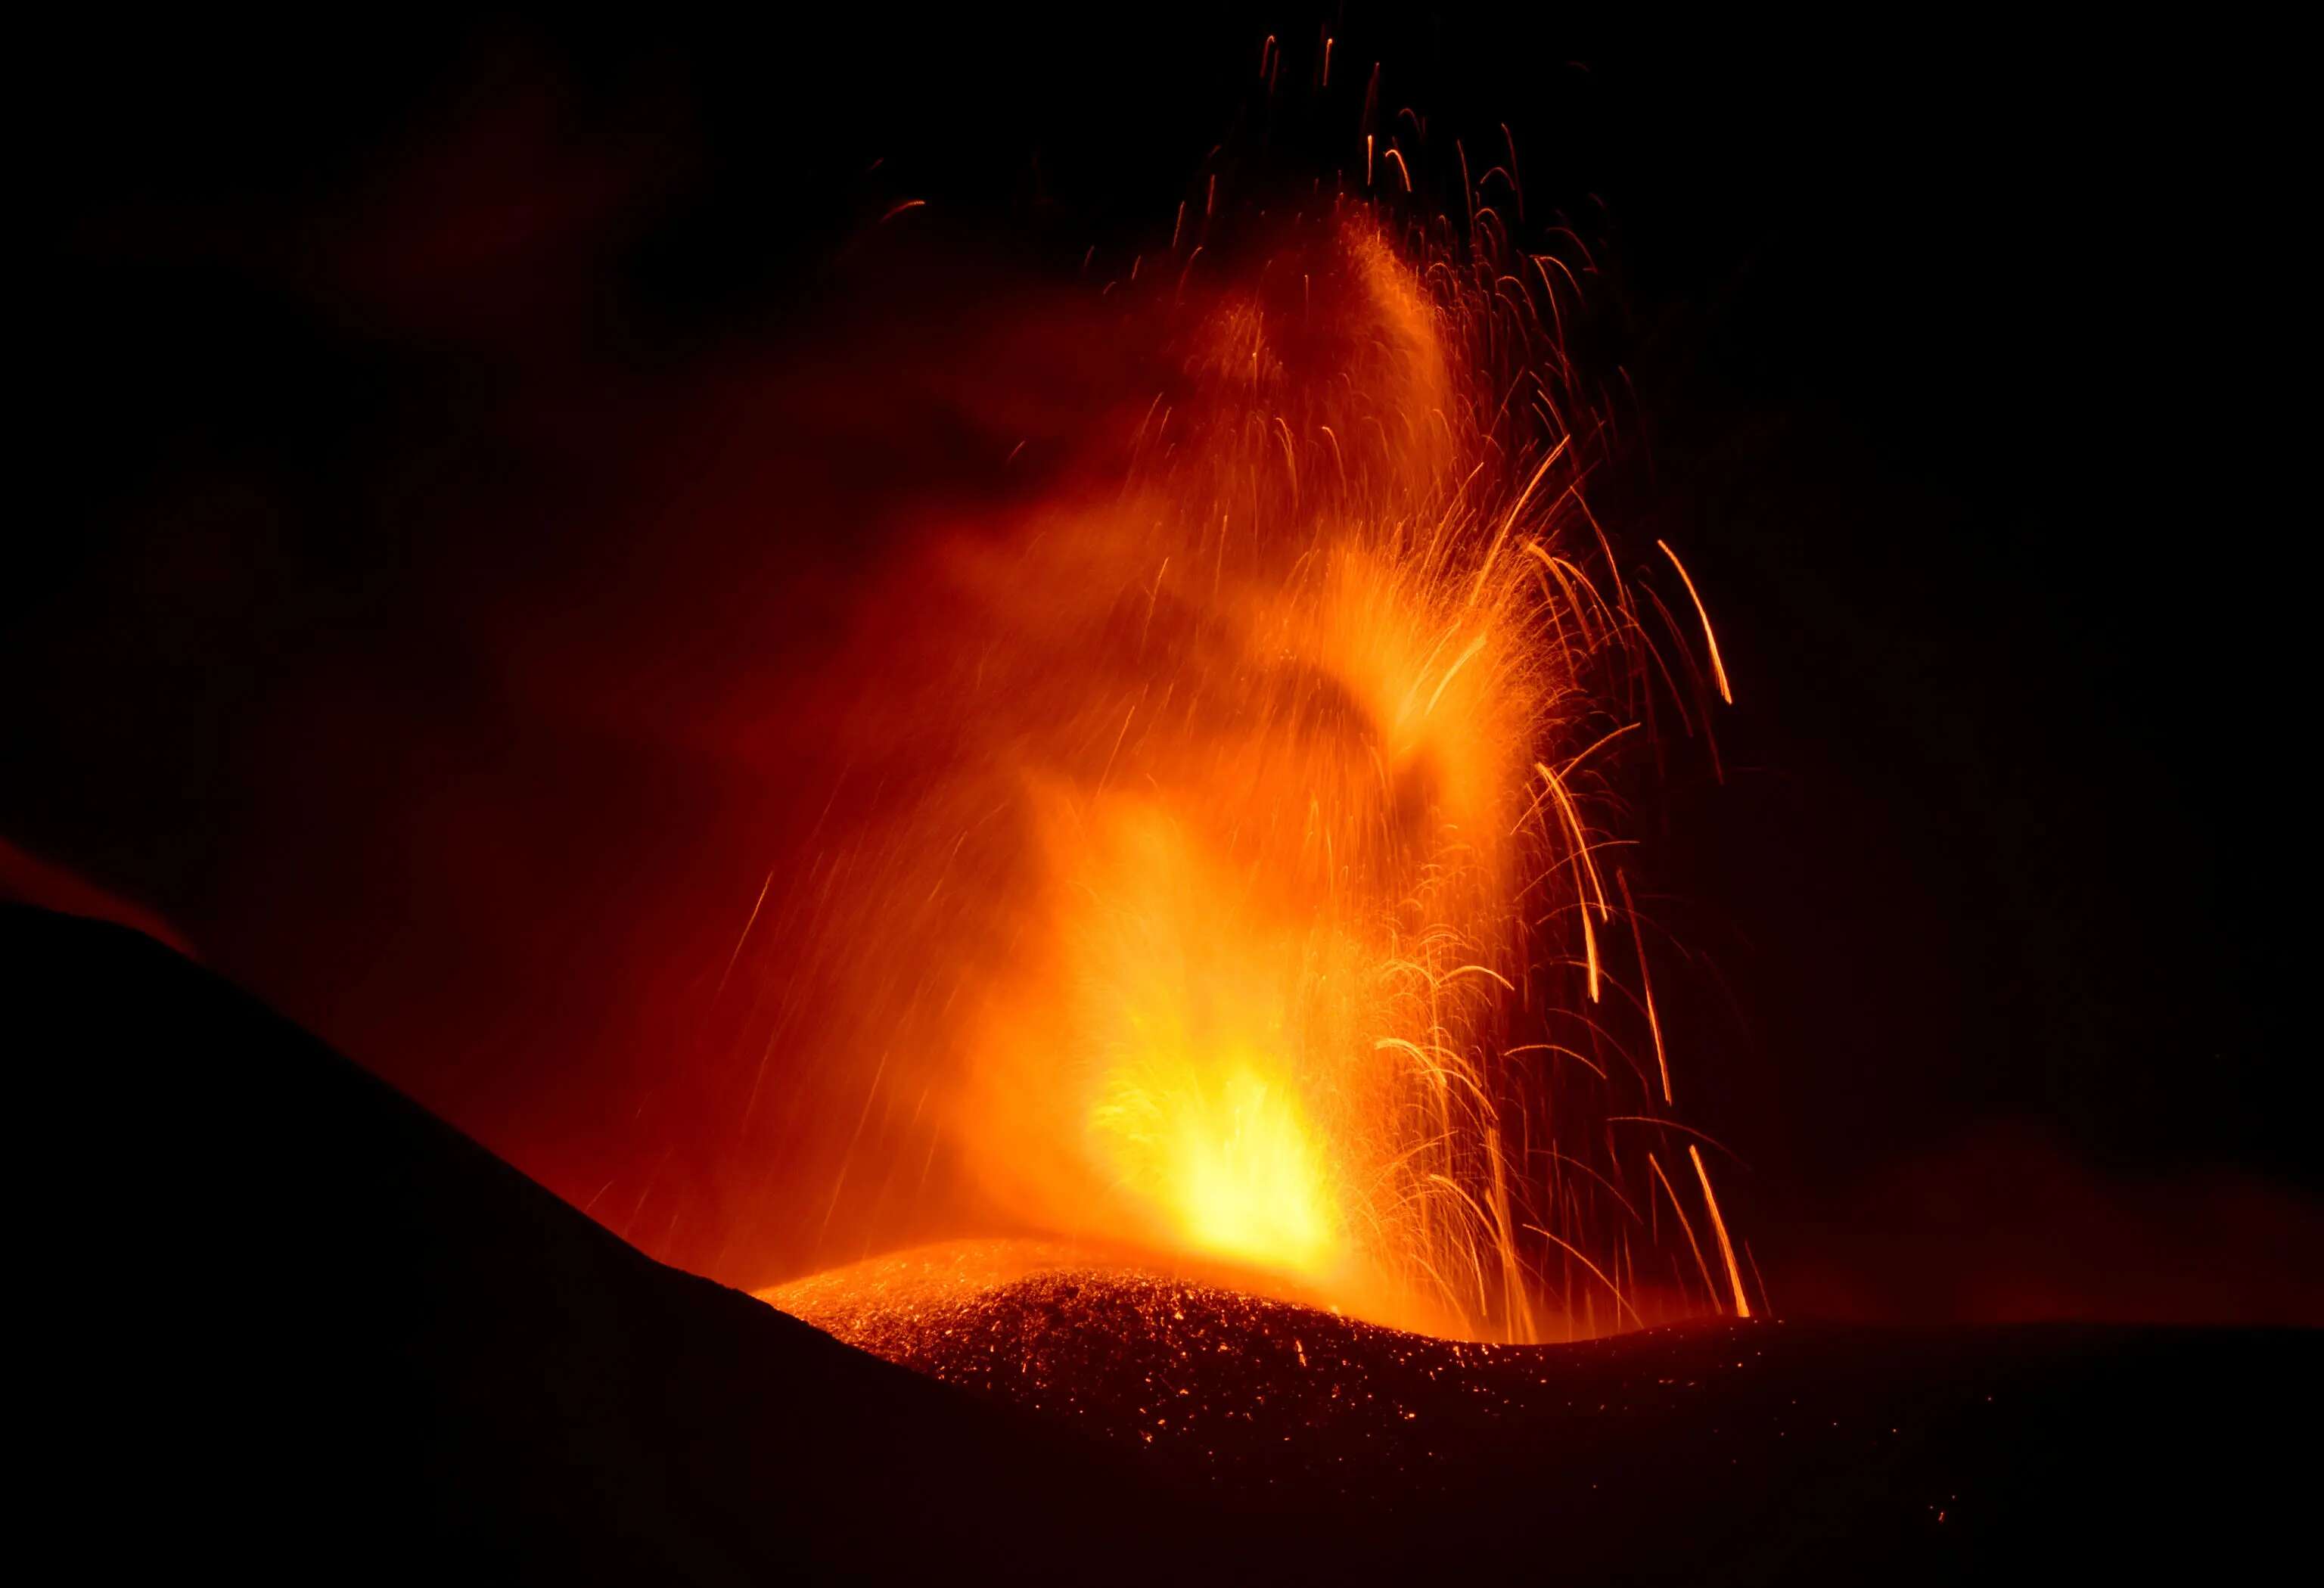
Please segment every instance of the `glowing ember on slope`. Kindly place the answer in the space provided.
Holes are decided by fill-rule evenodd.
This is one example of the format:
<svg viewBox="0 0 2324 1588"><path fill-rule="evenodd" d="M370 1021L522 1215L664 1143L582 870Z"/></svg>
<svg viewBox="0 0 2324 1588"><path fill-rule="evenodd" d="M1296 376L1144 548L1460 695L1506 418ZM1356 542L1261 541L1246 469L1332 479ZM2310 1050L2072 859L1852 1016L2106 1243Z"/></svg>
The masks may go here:
<svg viewBox="0 0 2324 1588"><path fill-rule="evenodd" d="M1559 338L1577 277L1557 256L1519 253L1487 209L1456 246L1418 222L1400 239L1376 203L1344 197L1265 225L1268 250L1244 260L1234 238L1183 235L1176 269L1114 282L1124 365L1155 373L1143 409L1100 417L1043 506L1003 525L943 535L910 569L908 632L881 612L863 649L872 687L843 731L909 796L837 844L800 885L814 966L844 988L835 1041L874 1060L857 1131L828 1203L918 1199L939 1159L975 1193L955 1228L986 1221L1246 1265L1369 1317L1456 1334L1527 1341L1632 1326L1657 1279L1654 1186L1601 1122L1654 1118L1674 1097L1641 932L1608 820L1618 808L1614 766L1663 706L1692 727L1711 697L1648 567L1626 571L1582 494L1605 449L1602 403L1579 384ZM1740 1271L1699 1158L1700 1189L1729 1270L1696 1304L1746 1312ZM1719 688L1729 684L1693 584L1665 545Z"/></svg>

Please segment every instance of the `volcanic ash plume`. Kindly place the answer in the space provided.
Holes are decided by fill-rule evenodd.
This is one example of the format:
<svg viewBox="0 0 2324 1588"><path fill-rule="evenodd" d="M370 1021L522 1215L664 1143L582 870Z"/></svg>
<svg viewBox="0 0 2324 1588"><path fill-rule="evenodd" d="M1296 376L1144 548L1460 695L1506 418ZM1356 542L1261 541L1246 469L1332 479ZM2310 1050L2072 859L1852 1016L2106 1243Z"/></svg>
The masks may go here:
<svg viewBox="0 0 2324 1588"><path fill-rule="evenodd" d="M964 1233L984 1223L1238 1266L1286 1293L1437 1333L1527 1340L1630 1325L1667 1263L1649 1231L1683 1228L1692 1306L1744 1307L1707 1173L1662 1149L1616 1157L1608 1116L1657 1114L1672 1097L1645 956L1610 833L1617 771L1654 708L1696 713L1724 676L1683 569L1668 605L1644 568L1624 569L1582 490L1606 449L1596 404L1573 381L1555 328L1576 300L1559 261L1512 253L1488 229L1452 254L1388 236L1370 209L1347 203L1282 224L1269 251L1120 283L1123 356L1155 371L1144 404L1092 417L1089 450L1020 520L934 537L866 639L835 827L796 885L791 917L813 947L791 977L828 987L829 1063L862 1067L863 1109L827 1204L916 1210L942 1196Z"/></svg>

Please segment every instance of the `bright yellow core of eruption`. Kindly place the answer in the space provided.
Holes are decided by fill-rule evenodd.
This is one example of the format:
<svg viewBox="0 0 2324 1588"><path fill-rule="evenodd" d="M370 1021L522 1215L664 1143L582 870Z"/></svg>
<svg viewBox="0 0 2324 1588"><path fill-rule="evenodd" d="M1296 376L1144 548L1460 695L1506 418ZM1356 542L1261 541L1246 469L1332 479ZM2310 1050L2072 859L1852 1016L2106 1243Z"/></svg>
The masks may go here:
<svg viewBox="0 0 2324 1588"><path fill-rule="evenodd" d="M1296 1099L1268 1075L1283 1067L1256 1056L1234 1055L1210 1065L1184 1061L1166 1066L1167 1079L1153 1084L1130 1069L1114 1071L1090 1117L1091 1131L1105 1140L1125 1189L1162 1214L1190 1245L1216 1255L1314 1278L1334 1267L1342 1254L1323 1149Z"/></svg>
<svg viewBox="0 0 2324 1588"><path fill-rule="evenodd" d="M1038 1041L1081 1054L1090 1082L1075 1101L1084 1159L1123 1206L1139 1209L1162 1243L1310 1280L1341 1269L1348 1254L1347 1194L1328 1120L1317 1116L1314 1066L1299 1063L1318 1026L1316 986L1333 984L1313 921L1285 915L1274 867L1241 877L1216 863L1180 814L1164 802L1115 796L1051 809L1061 887L1054 902L1069 996Z"/></svg>

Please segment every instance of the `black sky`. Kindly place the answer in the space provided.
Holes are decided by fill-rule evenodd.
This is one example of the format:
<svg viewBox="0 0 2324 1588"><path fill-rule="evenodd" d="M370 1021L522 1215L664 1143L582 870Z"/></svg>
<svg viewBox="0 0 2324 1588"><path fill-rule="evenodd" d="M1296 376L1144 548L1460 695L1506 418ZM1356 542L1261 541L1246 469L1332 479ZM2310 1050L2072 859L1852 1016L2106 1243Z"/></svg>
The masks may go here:
<svg viewBox="0 0 2324 1588"><path fill-rule="evenodd" d="M1720 624L1738 706L1721 721L1725 783L1678 777L1663 816L1661 888L1702 964L1683 1036L1709 1111L1750 1162L1766 1221L1870 1271L1881 1246L1943 1226L1959 1245L2065 1177L2105 1206L2167 1206L2181 1177L2319 1190L2304 1023L2306 512L2273 494L2305 375L2308 309L2291 264L2283 118L2265 40L2059 32L1966 21L1748 38L1361 11L1334 19L1336 99L1273 133L1282 161L1333 161L1348 83L1381 60L1384 102L1426 111L1435 143L1516 138L1536 209L1563 208L1604 259L1594 354L1628 372L1654 474L1632 533L1681 543ZM1069 276L1082 248L1148 235L1234 121L1269 30L1304 63L1315 24L1184 12L1068 23L874 15L729 30L675 23L180 22L168 33L46 38L23 58L41 138L30 193L35 284L17 300L32 393L28 503L0 606L0 835L160 909L217 961L521 1161L547 1138L616 1135L602 1103L551 1098L493 1023L543 1017L618 1029L622 988L573 993L550 971L576 927L478 921L466 897L405 875L411 808L435 783L501 776L528 732L431 604L452 533L486 608L653 530L586 525L586 477L540 436L672 409L654 455L714 460L719 444L656 394L713 383L733 346L806 349L862 307L835 282L868 213L904 193L979 240L983 270ZM522 754L529 781L584 786L640 828L701 819L726 799L589 738ZM394 1016L396 974L468 977L435 1026ZM846 533L794 523L784 550L844 579ZM1948 1209L1899 1206L1930 1184L1968 1187ZM512 888L557 871L557 856L514 857Z"/></svg>

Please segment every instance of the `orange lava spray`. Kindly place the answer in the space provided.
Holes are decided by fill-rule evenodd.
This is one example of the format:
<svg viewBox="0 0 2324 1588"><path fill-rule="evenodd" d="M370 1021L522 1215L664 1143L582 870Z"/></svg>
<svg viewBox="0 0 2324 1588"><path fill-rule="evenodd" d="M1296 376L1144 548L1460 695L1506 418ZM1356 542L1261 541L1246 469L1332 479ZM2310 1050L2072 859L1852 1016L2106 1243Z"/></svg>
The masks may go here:
<svg viewBox="0 0 2324 1588"><path fill-rule="evenodd" d="M1380 1322L1485 1339L1563 1338L1642 1322L1646 1289L1631 1254L1651 1238L1655 1166L1614 1153L1615 1100L1670 1099L1669 1069L1618 836L1617 762L1644 735L1645 690L1661 687L1683 719L1698 639L1721 698L1730 694L1704 603L1666 545L1699 632L1679 632L1644 567L1626 573L1583 494L1608 449L1601 406L1578 384L1559 329L1578 306L1565 263L1521 252L1472 194L1467 226L1397 225L1411 170L1393 145L1394 198L1340 194L1266 224L1264 249L1215 233L1211 196L1174 226L1175 267L1108 283L1126 361L1153 373L1148 402L1092 420L1091 462L1008 521L937 531L865 625L862 701L841 729L884 802L813 858L788 912L807 947L788 977L839 987L825 1040L867 1077L861 1114L824 1213L852 1198L894 1209L945 1196L964 1227L982 1222L1233 1267L1268 1286ZM1697 1178L1731 1286L1682 1305L1745 1309L1734 1253L1699 1152Z"/></svg>

